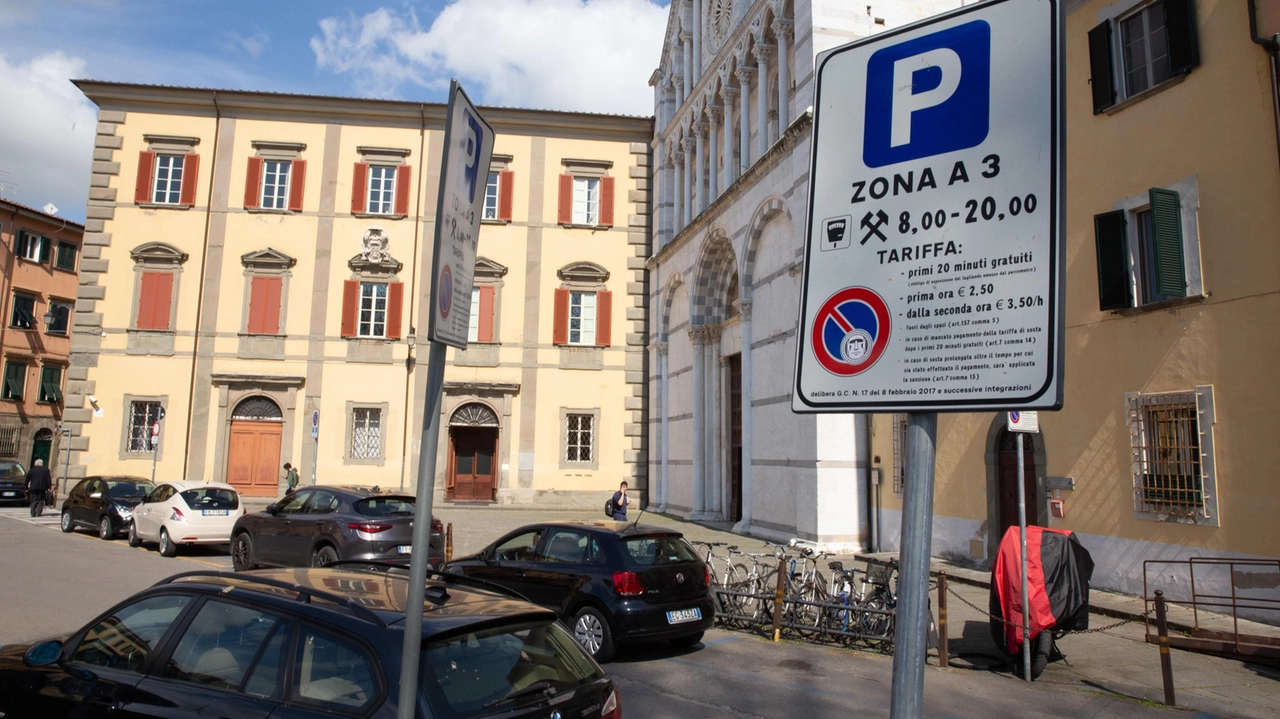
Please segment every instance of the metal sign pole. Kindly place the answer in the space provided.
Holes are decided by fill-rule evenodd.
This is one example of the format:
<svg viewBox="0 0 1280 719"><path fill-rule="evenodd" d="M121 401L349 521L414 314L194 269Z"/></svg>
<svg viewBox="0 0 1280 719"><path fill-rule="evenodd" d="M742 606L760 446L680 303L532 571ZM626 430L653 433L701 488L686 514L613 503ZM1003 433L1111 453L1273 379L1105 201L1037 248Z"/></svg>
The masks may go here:
<svg viewBox="0 0 1280 719"><path fill-rule="evenodd" d="M898 598L895 613L894 648L890 719L918 719L921 715L929 617L928 606L929 575L934 493L937 413L908 413L906 473L904 484L902 539L899 563Z"/></svg>
<svg viewBox="0 0 1280 719"><path fill-rule="evenodd" d="M152 442L153 466L152 468L151 479L152 485L155 482L157 458L158 454L158 436L152 435Z"/></svg>
<svg viewBox="0 0 1280 719"><path fill-rule="evenodd" d="M1023 448L1024 444L1024 432L1018 431L1016 435L1018 490L1018 508L1020 539L1021 569L1022 625L1022 662L1025 681L1032 681L1030 666L1031 662L1029 627L1029 612L1030 608L1028 576L1026 503Z"/></svg>

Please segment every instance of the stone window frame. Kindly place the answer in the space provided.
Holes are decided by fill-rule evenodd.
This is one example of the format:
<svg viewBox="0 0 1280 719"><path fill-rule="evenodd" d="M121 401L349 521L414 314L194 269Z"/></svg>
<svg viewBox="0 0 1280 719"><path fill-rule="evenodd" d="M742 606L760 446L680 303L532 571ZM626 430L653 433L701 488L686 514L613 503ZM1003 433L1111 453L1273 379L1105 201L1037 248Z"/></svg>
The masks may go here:
<svg viewBox="0 0 1280 719"><path fill-rule="evenodd" d="M69 367L69 363L62 361L46 360L40 364L36 390L36 400L37 404L54 405L59 405L63 400ZM50 369L57 369L59 373L57 385L57 394L51 399L43 399L45 380L45 372Z"/></svg>
<svg viewBox="0 0 1280 719"><path fill-rule="evenodd" d="M148 187L147 201L135 205L145 209L187 210L192 206L184 203L154 202L155 184L155 174L158 169L158 158L162 155L183 155L196 154L195 148L200 142L200 137L151 134L143 134L143 139L146 144L146 151L154 153L157 161L152 163ZM184 186L188 180L186 163L184 161L183 174L180 187Z"/></svg>
<svg viewBox="0 0 1280 719"><path fill-rule="evenodd" d="M34 357L22 355L5 355L0 375L0 400L8 402L14 402L21 406L27 398L26 385L28 378L28 369L36 366ZM9 395L7 384L10 371L10 367L22 367L22 378L21 395L14 397Z"/></svg>
<svg viewBox="0 0 1280 719"><path fill-rule="evenodd" d="M1177 192L1179 196L1179 208L1181 222L1184 278L1186 283L1186 296L1151 302L1141 299L1147 295L1143 282L1141 263L1141 239L1137 230L1139 214L1150 209L1150 193L1146 191L1115 201L1112 206L1113 211L1123 211L1126 227L1135 229L1126 232L1125 238L1129 269L1130 294L1132 306L1112 311L1119 314L1138 314L1177 305L1203 301L1207 295L1205 290L1199 232L1198 215L1200 207L1198 177L1194 174L1158 188Z"/></svg>
<svg viewBox="0 0 1280 719"><path fill-rule="evenodd" d="M123 399L123 406L118 459L123 460L137 460L142 459L151 460L152 452L129 452L130 431L133 413L133 404L138 402L147 403L159 403L163 412L167 415L169 411L168 403L169 395L146 395L124 394ZM163 424L159 444L154 453L156 462L163 460L166 444L167 432Z"/></svg>
<svg viewBox="0 0 1280 719"><path fill-rule="evenodd" d="M573 176L575 185L578 178L590 178L601 180L606 177L610 176L609 172L614 165L614 161L583 158L562 158L561 163L564 168L564 173ZM603 229L605 225L600 224L603 214L601 204L598 204L597 211L596 223L583 223L571 222L560 225L567 228ZM600 198L599 203L603 203L603 183L600 183L599 188Z"/></svg>
<svg viewBox="0 0 1280 719"><path fill-rule="evenodd" d="M412 153L412 149L375 146L357 146L358 162L369 164L371 171L373 166L386 166L397 167L408 164L408 159ZM352 213L352 217L385 220L394 220L405 219L408 215L395 213L395 195L398 191L399 174L397 169L391 196L392 211L388 213L378 213L368 211L370 200L369 194L370 190L369 185L372 179L372 171L366 175L365 186L361 190L364 194L364 201L365 212Z"/></svg>
<svg viewBox="0 0 1280 719"><path fill-rule="evenodd" d="M402 282L398 274L403 268L403 263L395 259L388 254L382 262L376 263L367 259L360 253L349 260L348 264L351 274L348 279L362 283L380 283L385 284ZM404 340L381 337L372 337L354 336L345 339L347 347L347 360L352 361L387 363L392 363L392 346ZM404 316L408 300L404 300L401 309L402 334L406 332ZM359 308L357 304L357 327L359 319Z"/></svg>
<svg viewBox="0 0 1280 719"><path fill-rule="evenodd" d="M129 325L125 330L128 338L126 350L127 354L140 354L172 356L174 352L174 339L176 335L177 308L180 295L180 284L184 264L189 258L189 254L164 242L149 242L138 246L129 253L134 263L134 276ZM173 277L170 298L168 330L139 329L137 325L143 273L169 273Z"/></svg>
<svg viewBox="0 0 1280 719"><path fill-rule="evenodd" d="M76 273L81 251L81 246L73 242L59 239L54 246L52 260L51 264L54 269L65 272ZM59 263L62 255L62 247L69 247L72 251L72 261L70 267L65 267Z"/></svg>
<svg viewBox="0 0 1280 719"><path fill-rule="evenodd" d="M389 402L366 402L346 401L345 406L345 423L343 461L344 466L385 466L387 459L387 430L389 426ZM352 453L352 444L354 428L354 413L355 409L376 409L380 411L381 432L380 437L379 456L375 458L353 458Z"/></svg>
<svg viewBox="0 0 1280 719"><path fill-rule="evenodd" d="M6 326L20 332L38 332L40 321L36 311L40 298L39 293L29 290L14 288L10 294L10 303ZM24 327L15 321L15 315L17 311L17 302L19 298L31 300L31 326Z"/></svg>
<svg viewBox="0 0 1280 719"><path fill-rule="evenodd" d="M243 358L260 359L284 359L284 345L290 283L292 275L291 269L296 265L297 259L269 246L264 249L244 254L240 258L243 269L242 317L238 334L239 340L238 355ZM249 333L249 319L252 285L254 277L278 277L281 281L280 301L277 332L273 334Z"/></svg>
<svg viewBox="0 0 1280 719"><path fill-rule="evenodd" d="M557 276L561 281L560 288L575 292L595 292L598 298L600 292L608 290L607 282L611 273L599 264L587 261L574 261L557 270ZM603 347L596 345L566 344L558 346L560 352L559 365L561 369L603 370ZM598 303L597 305L596 332L599 327Z"/></svg>
<svg viewBox="0 0 1280 719"><path fill-rule="evenodd" d="M1214 527L1222 527L1217 487L1215 434L1213 430L1217 422L1213 385L1199 385L1191 389L1169 392L1125 392L1126 427L1130 435L1130 476L1134 493L1132 517L1136 520L1165 522ZM1150 510L1142 499L1142 468L1152 461L1145 457L1146 446L1139 437L1145 433L1144 420L1138 416L1157 407L1161 401L1187 405L1195 411L1195 429L1199 445L1198 466L1202 504L1197 511L1171 513Z"/></svg>
<svg viewBox="0 0 1280 719"><path fill-rule="evenodd" d="M51 332L46 324L43 329L44 334L56 337L68 337L71 332L71 327L75 312L75 300L73 299L50 296L46 301L47 312L52 312L54 306L57 305L67 308L66 321L66 326L62 332Z"/></svg>
<svg viewBox="0 0 1280 719"><path fill-rule="evenodd" d="M510 170L514 155L494 153L491 157L489 169L486 175L486 201L487 199L488 175ZM511 220L484 217L484 204L482 201L481 224L496 225L505 225L510 224ZM501 202L501 181L499 178L499 185L495 200L495 215L500 214Z"/></svg>
<svg viewBox="0 0 1280 719"><path fill-rule="evenodd" d="M594 472L599 470L601 413L600 408L574 408L562 407L559 409L560 425L558 456L560 470L569 471L577 470ZM570 462L566 460L567 446L568 419L569 415L587 415L592 417L591 458L590 462Z"/></svg>
<svg viewBox="0 0 1280 719"><path fill-rule="evenodd" d="M273 161L282 161L290 163L288 182L285 192L285 208L267 208L262 206L264 184L265 180L265 166L256 191L258 199L258 206L244 208L246 212L253 214L279 214L286 215L299 213L288 208L288 202L292 187L295 178L294 173L293 162L302 159L301 155L306 149L306 143L253 140L250 145L255 151L253 157L261 158L264 162Z"/></svg>
<svg viewBox="0 0 1280 719"><path fill-rule="evenodd" d="M489 258L481 256L476 259L474 278L475 287L489 286L494 288L492 329L493 339L487 342L469 340L467 350L455 350L453 364L461 366L497 366L499 362L499 347L501 343L501 303L505 282L504 278L509 268Z"/></svg>

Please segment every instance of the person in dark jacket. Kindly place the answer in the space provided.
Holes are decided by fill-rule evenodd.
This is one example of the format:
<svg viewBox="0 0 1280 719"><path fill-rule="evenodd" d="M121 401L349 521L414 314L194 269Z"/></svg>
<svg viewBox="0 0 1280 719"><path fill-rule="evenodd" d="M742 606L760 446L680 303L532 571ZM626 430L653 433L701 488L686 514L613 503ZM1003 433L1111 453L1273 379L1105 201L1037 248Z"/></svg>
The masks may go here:
<svg viewBox="0 0 1280 719"><path fill-rule="evenodd" d="M630 503L627 495L628 484L624 480L620 485L620 489L614 494L612 499L614 510L613 518L617 521L626 521L627 517L627 505Z"/></svg>
<svg viewBox="0 0 1280 719"><path fill-rule="evenodd" d="M46 493L52 488L52 481L50 471L44 467L43 459L36 459L34 465L28 472L25 478L24 487L30 502L30 513L32 517L38 517L42 515L44 510Z"/></svg>

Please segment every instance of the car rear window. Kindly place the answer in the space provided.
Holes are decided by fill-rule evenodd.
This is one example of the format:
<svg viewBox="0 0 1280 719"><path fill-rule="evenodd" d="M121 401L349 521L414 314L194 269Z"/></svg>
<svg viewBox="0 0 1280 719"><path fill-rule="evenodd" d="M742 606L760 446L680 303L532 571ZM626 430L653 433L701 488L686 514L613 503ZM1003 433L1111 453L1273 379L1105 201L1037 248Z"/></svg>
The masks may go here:
<svg viewBox="0 0 1280 719"><path fill-rule="evenodd" d="M622 541L624 560L631 569L699 561L695 551L683 538L674 536L644 536L627 538Z"/></svg>
<svg viewBox="0 0 1280 719"><path fill-rule="evenodd" d="M354 504L355 511L363 516L376 517L413 515L415 511L415 501L413 497L391 496L384 496L380 497L373 497L361 500Z"/></svg>
<svg viewBox="0 0 1280 719"><path fill-rule="evenodd" d="M433 717L475 717L509 712L516 708L546 703L548 696L540 688L554 689L557 695L602 677L602 673L573 638L554 621L492 628L425 644L421 666L421 686L431 706Z"/></svg>
<svg viewBox="0 0 1280 719"><path fill-rule="evenodd" d="M196 510L217 509L236 510L239 506L239 499L237 493L231 489L219 488L197 488L181 492L180 496L187 505Z"/></svg>

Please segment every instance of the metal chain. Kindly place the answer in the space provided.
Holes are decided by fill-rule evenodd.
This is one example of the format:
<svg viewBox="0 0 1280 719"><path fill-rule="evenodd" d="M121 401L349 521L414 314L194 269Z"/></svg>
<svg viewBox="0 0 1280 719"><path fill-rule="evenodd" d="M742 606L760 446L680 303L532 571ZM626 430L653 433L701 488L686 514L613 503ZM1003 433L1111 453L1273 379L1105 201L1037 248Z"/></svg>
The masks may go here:
<svg viewBox="0 0 1280 719"><path fill-rule="evenodd" d="M1143 620L1155 610L1147 610L1137 619L1124 619L1109 625L1085 630L1067 630L1060 633L1067 634L1086 634L1102 632L1117 628L1129 623L1135 623ZM957 592L952 587L948 586L948 593L976 611L1002 623L1020 629L1022 624L1013 622L997 616L971 602Z"/></svg>

